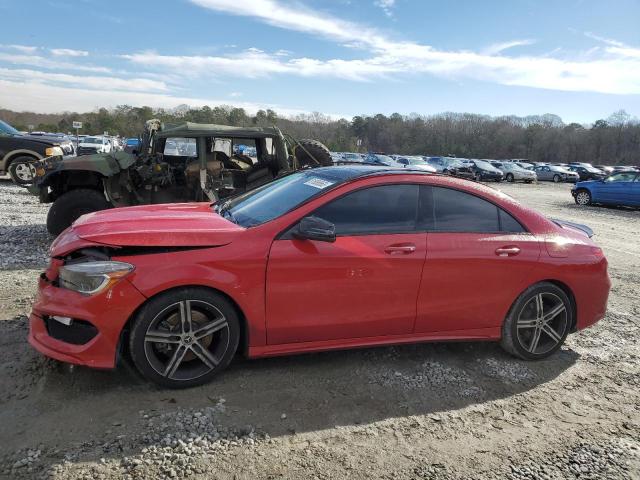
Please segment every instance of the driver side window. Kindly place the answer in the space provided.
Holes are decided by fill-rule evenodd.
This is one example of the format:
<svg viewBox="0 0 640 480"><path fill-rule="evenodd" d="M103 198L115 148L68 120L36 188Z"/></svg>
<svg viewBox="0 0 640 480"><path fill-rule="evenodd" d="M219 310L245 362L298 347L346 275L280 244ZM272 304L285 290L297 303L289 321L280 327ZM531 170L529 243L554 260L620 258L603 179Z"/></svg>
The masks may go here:
<svg viewBox="0 0 640 480"><path fill-rule="evenodd" d="M416 228L416 221L418 205L418 185L406 184L404 185L385 185L366 188L353 192L332 201L316 210L312 215L328 221L335 225L336 236L342 236L402 233L414 232Z"/></svg>
<svg viewBox="0 0 640 480"><path fill-rule="evenodd" d="M610 176L605 179L606 182L629 182L634 181L635 178L637 174L633 172L623 172L625 173L621 173L615 174Z"/></svg>

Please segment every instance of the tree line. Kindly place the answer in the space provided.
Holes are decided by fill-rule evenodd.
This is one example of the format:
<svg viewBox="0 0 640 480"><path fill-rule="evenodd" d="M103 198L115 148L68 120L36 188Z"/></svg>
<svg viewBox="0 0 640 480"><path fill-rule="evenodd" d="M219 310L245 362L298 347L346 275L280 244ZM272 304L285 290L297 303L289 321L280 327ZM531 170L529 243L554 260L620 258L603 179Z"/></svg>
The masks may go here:
<svg viewBox="0 0 640 480"><path fill-rule="evenodd" d="M495 117L466 113L444 113L433 115L391 115L355 116L351 120L331 118L320 113L302 114L290 117L280 117L272 110L260 110L254 114L247 113L244 109L228 106L192 108L184 105L173 109L158 109L123 105L111 109L101 108L85 113L41 114L0 109L0 118L21 130L27 130L30 124L37 130L52 132L72 132L72 121L83 121L83 133L98 134L105 132L127 136L136 136L142 132L144 122L151 118L159 118L166 123L179 123L184 121L242 126L276 126L296 138L313 138L325 143L332 151L352 151L463 157L468 158L516 158L547 162L570 162L575 161L614 165L640 165L640 122L622 110L588 125L575 123L565 124L560 117L551 114L523 117L509 116Z"/></svg>

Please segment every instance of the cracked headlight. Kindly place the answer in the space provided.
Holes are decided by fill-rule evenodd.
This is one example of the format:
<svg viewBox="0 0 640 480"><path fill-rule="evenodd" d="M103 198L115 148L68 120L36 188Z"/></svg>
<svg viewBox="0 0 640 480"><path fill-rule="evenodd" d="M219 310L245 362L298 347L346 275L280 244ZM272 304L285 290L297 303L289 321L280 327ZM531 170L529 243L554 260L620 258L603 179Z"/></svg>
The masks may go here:
<svg viewBox="0 0 640 480"><path fill-rule="evenodd" d="M60 268L59 273L59 285L60 287L86 294L95 294L111 286L116 283L134 269L133 265L124 262L112 261L92 261L67 265Z"/></svg>

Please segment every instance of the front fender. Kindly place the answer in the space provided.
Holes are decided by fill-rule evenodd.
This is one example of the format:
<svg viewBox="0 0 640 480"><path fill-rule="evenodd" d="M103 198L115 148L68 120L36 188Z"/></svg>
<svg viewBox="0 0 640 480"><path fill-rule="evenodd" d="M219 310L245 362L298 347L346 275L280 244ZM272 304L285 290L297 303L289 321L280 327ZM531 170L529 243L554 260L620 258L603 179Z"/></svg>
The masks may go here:
<svg viewBox="0 0 640 480"><path fill-rule="evenodd" d="M170 289L188 286L201 286L217 290L231 299L239 308L247 322L249 342L253 346L266 344L265 297L265 286L266 256L256 256L249 252L239 251L234 254L216 255L217 249L228 249L232 246L208 248L189 248L182 250L169 250L165 253L153 253L153 249L147 254L128 255L126 250L114 254L113 259L133 264L136 268L127 279L146 297L150 298Z"/></svg>

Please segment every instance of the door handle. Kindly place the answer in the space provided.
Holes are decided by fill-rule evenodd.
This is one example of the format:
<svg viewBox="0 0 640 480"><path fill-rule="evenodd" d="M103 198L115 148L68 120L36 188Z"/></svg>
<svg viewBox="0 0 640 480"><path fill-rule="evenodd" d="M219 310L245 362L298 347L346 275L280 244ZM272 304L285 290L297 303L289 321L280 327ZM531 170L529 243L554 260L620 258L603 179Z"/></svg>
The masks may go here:
<svg viewBox="0 0 640 480"><path fill-rule="evenodd" d="M495 254L501 257L515 256L519 254L520 252L521 251L519 247L515 246L506 246L504 247L500 247L495 250Z"/></svg>
<svg viewBox="0 0 640 480"><path fill-rule="evenodd" d="M401 244L397 245L392 245L388 246L384 249L385 253L394 255L395 254L408 254L412 253L416 250L416 246L413 244Z"/></svg>

